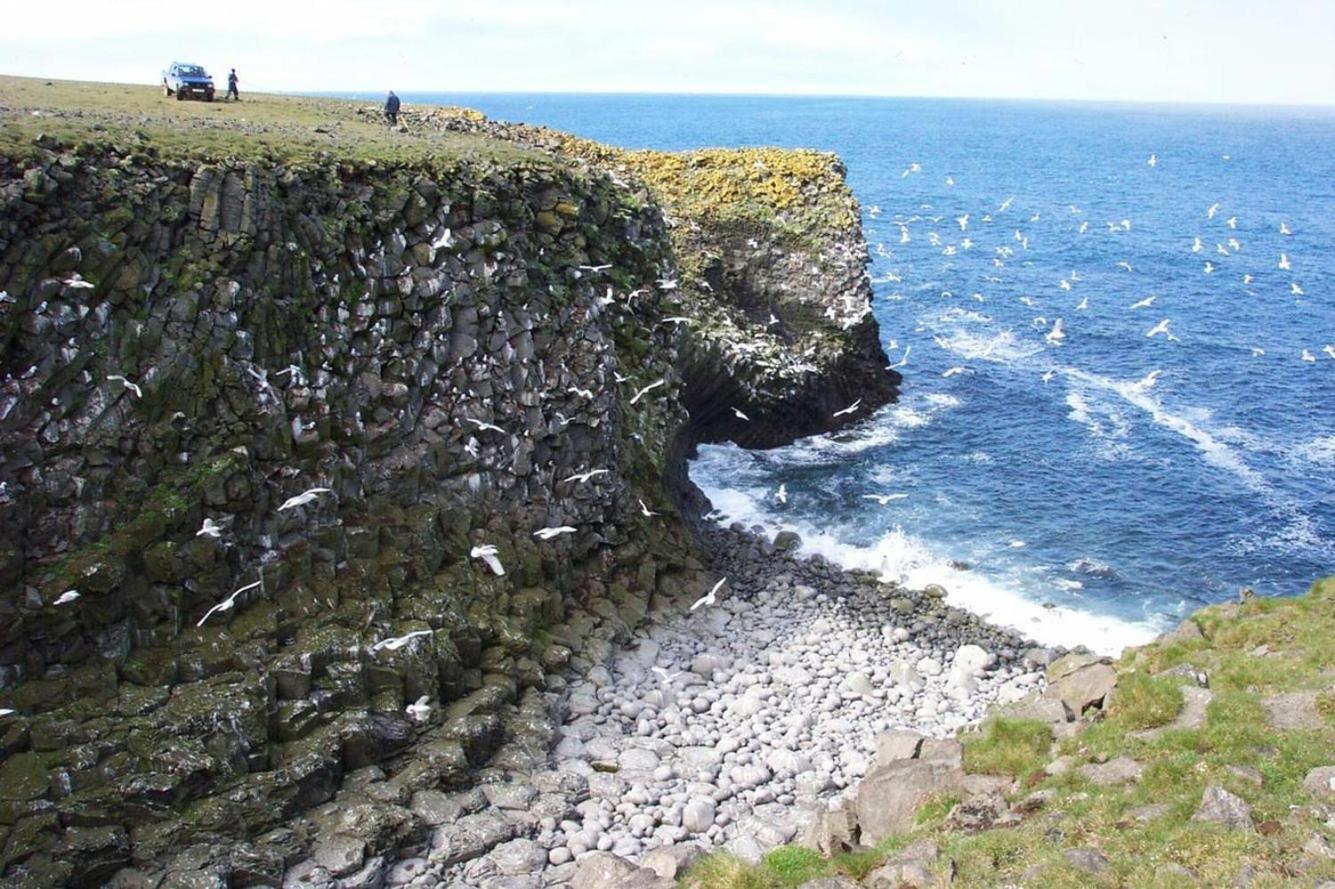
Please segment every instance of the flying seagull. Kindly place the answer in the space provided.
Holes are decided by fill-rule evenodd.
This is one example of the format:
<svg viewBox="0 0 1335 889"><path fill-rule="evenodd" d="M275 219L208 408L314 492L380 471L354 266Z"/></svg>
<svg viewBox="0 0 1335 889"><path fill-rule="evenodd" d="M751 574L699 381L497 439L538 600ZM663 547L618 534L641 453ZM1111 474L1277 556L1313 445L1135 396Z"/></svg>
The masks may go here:
<svg viewBox="0 0 1335 889"><path fill-rule="evenodd" d="M835 412L832 416L837 417L844 415L849 415L854 413L859 409L862 399L859 399L852 404L845 408Z"/></svg>
<svg viewBox="0 0 1335 889"><path fill-rule="evenodd" d="M1141 308L1150 307L1155 301L1157 297L1156 295L1152 295L1135 303L1130 306L1132 310Z"/></svg>
<svg viewBox="0 0 1335 889"><path fill-rule="evenodd" d="M651 671L659 675L664 683L669 683L677 677L682 675L683 671L679 671L674 673L670 673L664 668L655 666L651 668Z"/></svg>
<svg viewBox="0 0 1335 889"><path fill-rule="evenodd" d="M221 526L217 525L211 517L205 517L200 528L196 533L196 537L204 536L205 537L218 538L221 533Z"/></svg>
<svg viewBox="0 0 1335 889"><path fill-rule="evenodd" d="M473 418L466 418L468 422L472 423L480 430L486 431L487 430L493 431L505 434L506 430L496 425L487 423Z"/></svg>
<svg viewBox="0 0 1335 889"><path fill-rule="evenodd" d="M748 422L751 420L744 412L733 406L731 409L734 415L739 419Z"/></svg>
<svg viewBox="0 0 1335 889"><path fill-rule="evenodd" d="M873 500L884 506L890 502L907 498L909 494L903 493L894 493L890 494L869 494L863 495L863 499Z"/></svg>
<svg viewBox="0 0 1335 889"><path fill-rule="evenodd" d="M660 513L650 510L642 499L636 499L641 509L642 515L645 517L652 517L660 515Z"/></svg>
<svg viewBox="0 0 1335 889"><path fill-rule="evenodd" d="M480 559L486 563L493 573L497 576L501 576L505 575L505 570L496 555L498 549L493 545L488 544L484 545L474 546L470 551L470 557Z"/></svg>
<svg viewBox="0 0 1335 889"><path fill-rule="evenodd" d="M433 630L418 630L402 636L383 640L374 644L370 650L373 654L383 649L391 651L394 651L404 647L415 638L432 635Z"/></svg>
<svg viewBox="0 0 1335 889"><path fill-rule="evenodd" d="M786 489L786 484L781 483L781 484L776 492L776 498L780 504L786 504L788 495Z"/></svg>
<svg viewBox="0 0 1335 889"><path fill-rule="evenodd" d="M114 380L122 383L125 389L129 390L134 394L136 398L142 398L142 389L136 384L132 382L122 375L108 375L106 379L110 381Z"/></svg>
<svg viewBox="0 0 1335 889"><path fill-rule="evenodd" d="M534 532L533 536L545 541L563 534L568 534L575 533L577 529L571 526L558 526L552 527L544 528Z"/></svg>
<svg viewBox="0 0 1335 889"><path fill-rule="evenodd" d="M606 469L595 469L583 473L579 473L566 478L562 481L571 482L584 483L597 476L605 474L609 474L610 471Z"/></svg>
<svg viewBox="0 0 1335 889"><path fill-rule="evenodd" d="M1056 345L1061 343L1065 339L1065 334L1063 328L1063 319L1059 317L1055 320L1051 329L1045 336L1045 340L1050 344Z"/></svg>
<svg viewBox="0 0 1335 889"><path fill-rule="evenodd" d="M236 598L242 593L261 586L263 581L262 579L242 587L236 590L224 600L207 611L204 615L197 623L197 627L201 627L215 612L228 611L234 606Z"/></svg>
<svg viewBox="0 0 1335 889"><path fill-rule="evenodd" d="M1176 339L1169 330L1170 319L1163 319L1146 333L1146 338L1152 338L1159 334L1165 334L1171 341Z"/></svg>
<svg viewBox="0 0 1335 889"><path fill-rule="evenodd" d="M717 604L717 594L720 589L726 582L727 578L725 577L717 582L708 594L698 599L691 605L689 610L693 612L703 606L712 606Z"/></svg>
<svg viewBox="0 0 1335 889"><path fill-rule="evenodd" d="M82 595L76 590L71 589L66 591L59 596L53 604L56 605L63 605L70 604L78 600Z"/></svg>
<svg viewBox="0 0 1335 889"><path fill-rule="evenodd" d="M1152 153L1147 161L1147 165L1151 167L1157 166L1157 154Z"/></svg>
<svg viewBox="0 0 1335 889"><path fill-rule="evenodd" d="M638 391L631 400L630 403L632 405L636 404L643 396L652 390L666 384L666 379L661 379L646 386Z"/></svg>
<svg viewBox="0 0 1335 889"><path fill-rule="evenodd" d="M591 265L580 265L576 267L580 270L596 273L612 268L612 264L608 263L609 264Z"/></svg>
<svg viewBox="0 0 1335 889"><path fill-rule="evenodd" d="M330 493L332 489L325 487L314 487L298 495L291 497L278 507L279 512L305 505L315 500L321 494L326 493Z"/></svg>

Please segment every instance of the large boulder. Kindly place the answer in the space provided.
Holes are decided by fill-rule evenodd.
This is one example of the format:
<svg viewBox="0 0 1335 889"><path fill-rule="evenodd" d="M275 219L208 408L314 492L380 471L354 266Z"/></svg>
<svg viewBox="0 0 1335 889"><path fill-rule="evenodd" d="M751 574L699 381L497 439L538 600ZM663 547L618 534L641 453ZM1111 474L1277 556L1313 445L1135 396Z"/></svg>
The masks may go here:
<svg viewBox="0 0 1335 889"><path fill-rule="evenodd" d="M674 882L661 876L647 867L640 867L626 859L606 852L595 852L579 859L570 885L572 889L672 889Z"/></svg>
<svg viewBox="0 0 1335 889"><path fill-rule="evenodd" d="M1116 673L1112 666L1104 659L1082 654L1069 654L1050 664L1046 671L1047 685L1044 698L1061 701L1076 719L1089 707L1102 707L1104 700L1116 685Z"/></svg>
<svg viewBox="0 0 1335 889"><path fill-rule="evenodd" d="M955 740L927 740L919 743L912 757L884 761L879 753L873 770L864 777L857 791L855 809L861 844L874 845L889 836L913 828L917 809L930 799L963 791L965 780L962 764L962 746ZM892 741L886 745L887 750L904 749L910 746L907 742L901 746Z"/></svg>

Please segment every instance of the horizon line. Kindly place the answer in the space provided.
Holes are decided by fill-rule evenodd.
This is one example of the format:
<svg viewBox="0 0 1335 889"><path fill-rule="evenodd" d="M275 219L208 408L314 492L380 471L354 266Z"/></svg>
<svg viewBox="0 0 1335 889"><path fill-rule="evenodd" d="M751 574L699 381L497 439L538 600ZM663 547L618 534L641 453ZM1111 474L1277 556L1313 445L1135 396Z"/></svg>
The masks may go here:
<svg viewBox="0 0 1335 889"><path fill-rule="evenodd" d="M515 96L579 96L728 98L814 99L876 99L922 101L1020 102L1061 104L1128 105L1222 108L1335 110L1335 102L1271 101L1228 101L1172 98L1154 99L1117 97L1109 98L996 95L926 95L879 93L800 92L673 90L488 89L484 88L458 88L454 89L409 87L399 91L404 94L441 94ZM285 96L346 97L362 94L384 96L384 89L287 89L269 87L251 91ZM111 85L154 87L157 81L104 81L32 74L7 74L0 71L0 76L39 80L56 80L74 83L97 83Z"/></svg>

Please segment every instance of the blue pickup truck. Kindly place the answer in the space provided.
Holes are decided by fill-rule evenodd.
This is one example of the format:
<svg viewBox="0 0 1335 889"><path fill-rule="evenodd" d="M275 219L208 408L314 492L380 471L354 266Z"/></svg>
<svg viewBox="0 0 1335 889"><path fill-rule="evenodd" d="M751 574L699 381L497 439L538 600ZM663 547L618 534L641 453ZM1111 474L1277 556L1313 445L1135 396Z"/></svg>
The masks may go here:
<svg viewBox="0 0 1335 889"><path fill-rule="evenodd" d="M175 96L179 101L191 97L201 98L212 103L215 92L213 80L202 66L194 64L175 62L162 72L162 85L165 96Z"/></svg>

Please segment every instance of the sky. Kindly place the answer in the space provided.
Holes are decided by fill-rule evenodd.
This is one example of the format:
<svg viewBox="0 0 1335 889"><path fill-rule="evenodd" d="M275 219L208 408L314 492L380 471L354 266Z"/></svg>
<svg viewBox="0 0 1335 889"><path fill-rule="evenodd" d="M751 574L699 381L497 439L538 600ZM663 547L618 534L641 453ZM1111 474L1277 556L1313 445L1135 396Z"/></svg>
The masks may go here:
<svg viewBox="0 0 1335 889"><path fill-rule="evenodd" d="M195 7L155 0L63 0L58 10L29 0L8 0L0 40L0 73L74 79L153 83L171 60L202 63L218 78L235 66L245 91L623 92L814 94L1299 104L1335 104L1335 0L791 0L496 0L492 2L445 0L235 0Z"/></svg>

